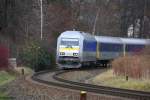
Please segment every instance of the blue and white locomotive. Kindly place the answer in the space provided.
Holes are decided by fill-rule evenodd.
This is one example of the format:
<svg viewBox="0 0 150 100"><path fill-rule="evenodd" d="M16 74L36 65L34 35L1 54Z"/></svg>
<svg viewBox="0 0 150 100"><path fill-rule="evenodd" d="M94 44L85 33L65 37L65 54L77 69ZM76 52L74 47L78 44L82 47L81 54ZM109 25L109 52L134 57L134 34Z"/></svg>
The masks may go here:
<svg viewBox="0 0 150 100"><path fill-rule="evenodd" d="M82 65L86 65L95 64L99 62L102 63L106 63L118 57L128 54L133 54L138 52L142 50L146 45L150 45L150 39L142 39L124 38L115 37L99 36L94 36L90 34L78 31L66 31L62 33L61 34L57 40L57 48L56 61L57 65L61 68L78 68L82 66Z"/></svg>

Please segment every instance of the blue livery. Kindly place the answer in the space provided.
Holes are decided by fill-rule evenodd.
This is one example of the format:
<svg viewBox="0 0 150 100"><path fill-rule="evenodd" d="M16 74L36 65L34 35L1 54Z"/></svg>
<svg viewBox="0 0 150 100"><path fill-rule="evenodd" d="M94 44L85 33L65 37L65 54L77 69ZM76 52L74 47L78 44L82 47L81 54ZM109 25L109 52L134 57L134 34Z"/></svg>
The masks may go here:
<svg viewBox="0 0 150 100"><path fill-rule="evenodd" d="M101 43L99 44L100 48L99 50L102 52L122 52L123 50L123 44L119 44L111 43Z"/></svg>
<svg viewBox="0 0 150 100"><path fill-rule="evenodd" d="M118 58L116 57L124 56L127 54L135 54L139 52L145 48L145 46L150 46L150 39L144 39L126 38L115 37L105 36L94 36L88 33L77 31L66 31L62 33L61 34L57 40L57 45L56 62L60 69L61 68L78 68L84 65L93 65L99 63L107 63L112 60Z"/></svg>
<svg viewBox="0 0 150 100"><path fill-rule="evenodd" d="M141 45L135 44L137 45L133 44L127 44L126 47L126 52L138 52L142 50L145 46L146 45Z"/></svg>
<svg viewBox="0 0 150 100"><path fill-rule="evenodd" d="M92 41L84 40L83 43L83 51L88 52L96 52L96 46L97 42L96 41Z"/></svg>

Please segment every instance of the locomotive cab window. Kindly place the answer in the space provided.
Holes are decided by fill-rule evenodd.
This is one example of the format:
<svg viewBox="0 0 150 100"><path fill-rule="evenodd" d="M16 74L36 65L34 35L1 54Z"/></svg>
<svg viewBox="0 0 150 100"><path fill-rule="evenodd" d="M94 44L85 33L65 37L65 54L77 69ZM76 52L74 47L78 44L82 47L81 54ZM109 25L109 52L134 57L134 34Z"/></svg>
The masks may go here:
<svg viewBox="0 0 150 100"><path fill-rule="evenodd" d="M61 45L70 46L78 46L79 44L79 40L75 38L62 38L61 41Z"/></svg>

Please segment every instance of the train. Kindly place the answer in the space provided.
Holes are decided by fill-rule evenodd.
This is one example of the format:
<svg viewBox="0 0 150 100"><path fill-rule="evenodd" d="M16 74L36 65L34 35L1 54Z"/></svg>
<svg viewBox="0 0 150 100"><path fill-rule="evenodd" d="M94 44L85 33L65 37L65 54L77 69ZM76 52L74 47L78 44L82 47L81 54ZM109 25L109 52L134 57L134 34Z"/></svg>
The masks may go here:
<svg viewBox="0 0 150 100"><path fill-rule="evenodd" d="M117 37L103 36L96 36L80 31L66 31L62 33L61 33L59 37L57 39L56 61L56 64L62 69L75 68L79 68L83 66L86 66L100 64L100 63L105 64L121 56L130 55L136 54L145 48L145 46L150 45L150 39L144 39L126 38Z"/></svg>

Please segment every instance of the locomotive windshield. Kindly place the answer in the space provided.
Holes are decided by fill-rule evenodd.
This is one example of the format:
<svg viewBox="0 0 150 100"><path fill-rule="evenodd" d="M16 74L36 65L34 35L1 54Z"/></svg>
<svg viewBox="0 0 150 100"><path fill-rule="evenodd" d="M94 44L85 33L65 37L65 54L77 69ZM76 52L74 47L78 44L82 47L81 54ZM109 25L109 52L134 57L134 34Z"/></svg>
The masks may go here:
<svg viewBox="0 0 150 100"><path fill-rule="evenodd" d="M61 45L72 46L78 46L79 44L79 40L74 38L65 38L61 39Z"/></svg>

